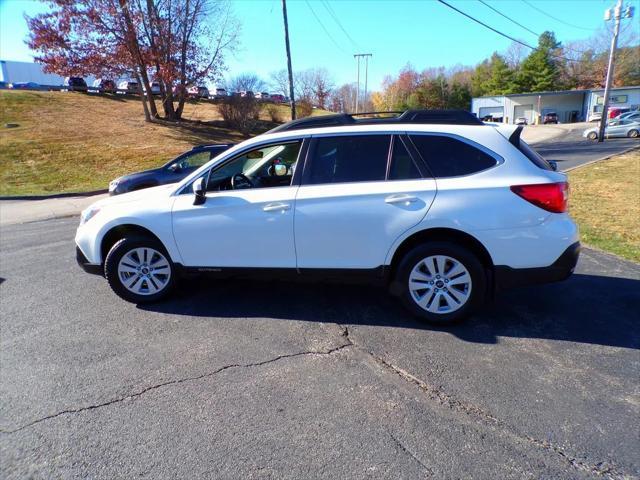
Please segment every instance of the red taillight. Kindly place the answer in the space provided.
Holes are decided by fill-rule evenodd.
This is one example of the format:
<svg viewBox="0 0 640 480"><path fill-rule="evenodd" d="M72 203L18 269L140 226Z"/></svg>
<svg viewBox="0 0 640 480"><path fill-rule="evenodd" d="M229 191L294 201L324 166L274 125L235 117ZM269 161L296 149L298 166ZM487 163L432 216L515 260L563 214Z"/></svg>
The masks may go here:
<svg viewBox="0 0 640 480"><path fill-rule="evenodd" d="M547 211L555 213L562 213L566 211L567 207L569 188L568 183L563 182L558 183L519 185L510 187L514 193L531 203Z"/></svg>

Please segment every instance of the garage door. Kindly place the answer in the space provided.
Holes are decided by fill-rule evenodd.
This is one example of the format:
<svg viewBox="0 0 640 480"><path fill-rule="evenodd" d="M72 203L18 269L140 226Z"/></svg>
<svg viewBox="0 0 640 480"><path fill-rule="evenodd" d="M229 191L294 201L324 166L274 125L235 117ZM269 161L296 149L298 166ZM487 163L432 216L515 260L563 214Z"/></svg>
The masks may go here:
<svg viewBox="0 0 640 480"><path fill-rule="evenodd" d="M504 115L502 106L495 107L480 107L479 112L479 118L482 119L485 117L490 116L497 121L502 121L503 115Z"/></svg>
<svg viewBox="0 0 640 480"><path fill-rule="evenodd" d="M534 120L534 114L533 105L516 105L514 111L514 120L520 117L523 117L527 119L528 124L532 124Z"/></svg>

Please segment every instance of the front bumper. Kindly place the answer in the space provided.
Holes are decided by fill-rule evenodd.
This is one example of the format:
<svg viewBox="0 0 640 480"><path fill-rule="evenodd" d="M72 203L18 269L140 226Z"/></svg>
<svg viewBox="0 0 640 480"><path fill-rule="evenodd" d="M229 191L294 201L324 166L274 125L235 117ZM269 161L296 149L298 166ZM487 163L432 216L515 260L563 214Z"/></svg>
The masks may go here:
<svg viewBox="0 0 640 480"><path fill-rule="evenodd" d="M104 275L103 270L101 265L91 264L77 245L76 247L76 259L79 266L87 273L99 275Z"/></svg>
<svg viewBox="0 0 640 480"><path fill-rule="evenodd" d="M502 290L510 288L531 285L549 283L565 280L573 273L578 260L581 247L580 242L575 242L566 249L554 263L547 267L527 268L513 268L508 266L500 265L495 266L495 282L496 290Z"/></svg>

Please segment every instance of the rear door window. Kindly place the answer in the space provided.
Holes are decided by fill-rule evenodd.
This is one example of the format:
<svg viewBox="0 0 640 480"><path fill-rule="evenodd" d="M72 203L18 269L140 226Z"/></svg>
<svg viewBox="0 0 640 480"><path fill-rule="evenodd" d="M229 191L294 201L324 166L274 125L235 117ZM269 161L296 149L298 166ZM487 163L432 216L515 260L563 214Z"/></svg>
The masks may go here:
<svg viewBox="0 0 640 480"><path fill-rule="evenodd" d="M414 161L400 137L396 136L393 141L393 147L388 179L391 180L402 180L423 178Z"/></svg>
<svg viewBox="0 0 640 480"><path fill-rule="evenodd" d="M455 138L442 135L424 135L414 134L409 136L416 148L427 164L435 177L440 178L453 177L473 174L497 165L497 160L489 154L474 146Z"/></svg>
<svg viewBox="0 0 640 480"><path fill-rule="evenodd" d="M308 177L305 183L314 184L381 181L385 180L391 139L391 135L343 135L345 136L319 137L314 139L311 149L311 160Z"/></svg>

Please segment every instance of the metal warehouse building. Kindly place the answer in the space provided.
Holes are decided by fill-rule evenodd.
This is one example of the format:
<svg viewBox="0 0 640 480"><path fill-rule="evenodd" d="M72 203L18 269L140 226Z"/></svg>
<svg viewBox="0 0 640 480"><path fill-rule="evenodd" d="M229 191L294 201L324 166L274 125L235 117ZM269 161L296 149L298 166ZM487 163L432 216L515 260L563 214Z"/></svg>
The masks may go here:
<svg viewBox="0 0 640 480"><path fill-rule="evenodd" d="M532 124L540 117L551 112L557 113L560 122L567 123L582 121L588 121L593 114L602 112L604 89L595 89L591 90L574 90L517 94L472 98L472 112L480 118L491 116L495 121L501 121L505 123L514 123L516 118L522 117L526 118L528 123ZM640 86L613 88L610 93L610 108L640 109Z"/></svg>

